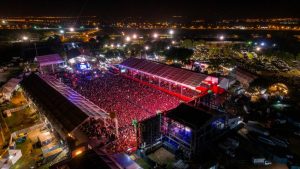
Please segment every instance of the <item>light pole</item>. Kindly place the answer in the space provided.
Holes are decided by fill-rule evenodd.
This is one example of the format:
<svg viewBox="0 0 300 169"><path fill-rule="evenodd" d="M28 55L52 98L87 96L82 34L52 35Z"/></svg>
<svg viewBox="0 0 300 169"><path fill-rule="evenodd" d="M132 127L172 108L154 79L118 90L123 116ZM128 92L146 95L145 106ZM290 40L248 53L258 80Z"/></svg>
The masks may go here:
<svg viewBox="0 0 300 169"><path fill-rule="evenodd" d="M74 32L76 30L72 27L70 27L69 30L70 32Z"/></svg>
<svg viewBox="0 0 300 169"><path fill-rule="evenodd" d="M219 36L219 40L223 41L225 39L224 35L220 35L222 36Z"/></svg>
<svg viewBox="0 0 300 169"><path fill-rule="evenodd" d="M170 28L169 33L171 37L172 39L175 32L172 28L171 30Z"/></svg>
<svg viewBox="0 0 300 169"><path fill-rule="evenodd" d="M125 39L126 42L130 42L131 40L131 39L128 35Z"/></svg>
<svg viewBox="0 0 300 169"><path fill-rule="evenodd" d="M29 39L28 36L23 36L22 39L23 41L27 41Z"/></svg>
<svg viewBox="0 0 300 169"><path fill-rule="evenodd" d="M133 34L132 37L133 39L137 39L137 34Z"/></svg>
<svg viewBox="0 0 300 169"><path fill-rule="evenodd" d="M157 39L159 37L158 33L154 33L153 36L154 39Z"/></svg>

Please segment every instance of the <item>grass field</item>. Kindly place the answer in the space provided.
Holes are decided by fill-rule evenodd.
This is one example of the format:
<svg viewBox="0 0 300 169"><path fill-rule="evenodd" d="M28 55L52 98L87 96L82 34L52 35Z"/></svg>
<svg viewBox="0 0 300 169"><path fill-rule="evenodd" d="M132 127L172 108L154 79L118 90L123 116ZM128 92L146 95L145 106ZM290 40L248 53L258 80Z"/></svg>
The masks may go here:
<svg viewBox="0 0 300 169"><path fill-rule="evenodd" d="M18 169L29 168L33 166L35 166L35 161L39 160L38 159L38 156L42 153L41 150L42 149L34 149L29 139L27 139L24 143L20 144L17 145L17 149L21 149L22 153L22 157L17 161L17 163L12 166L11 169Z"/></svg>
<svg viewBox="0 0 300 169"><path fill-rule="evenodd" d="M36 123L37 117L36 113L34 113L32 109L28 107L20 111L12 113L11 117L9 117L5 118L7 124L11 132L17 131L22 129L27 128L32 126Z"/></svg>

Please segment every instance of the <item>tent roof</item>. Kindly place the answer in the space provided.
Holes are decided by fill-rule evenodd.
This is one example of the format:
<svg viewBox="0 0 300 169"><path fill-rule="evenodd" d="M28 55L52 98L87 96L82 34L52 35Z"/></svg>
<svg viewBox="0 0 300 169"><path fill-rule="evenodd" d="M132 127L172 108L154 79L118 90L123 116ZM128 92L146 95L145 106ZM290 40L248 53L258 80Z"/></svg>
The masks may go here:
<svg viewBox="0 0 300 169"><path fill-rule="evenodd" d="M201 82L205 80L208 76L203 74L198 73L185 69L177 68L164 64L156 62L143 59L131 58L130 58L119 64L122 66L140 71L154 76L158 76L159 77L175 83L179 83L185 86L187 86L193 88L199 86Z"/></svg>
<svg viewBox="0 0 300 169"><path fill-rule="evenodd" d="M47 75L43 76L40 76L45 82L61 94L67 99L75 105L85 113L89 116L93 117L95 116L102 117L103 119L107 117L107 113L89 100L84 97L68 86L58 80L54 77L52 76Z"/></svg>
<svg viewBox="0 0 300 169"><path fill-rule="evenodd" d="M13 79L11 79L1 87L0 91L3 93L11 93L15 90L16 86L20 83L21 79L11 78Z"/></svg>
<svg viewBox="0 0 300 169"><path fill-rule="evenodd" d="M65 129L69 132L73 131L73 130L89 117L88 113L87 113L82 110L57 90L51 86L39 76L35 74L31 74L21 82L21 85L38 104L43 106L47 110L46 112L57 120L63 127Z"/></svg>
<svg viewBox="0 0 300 169"><path fill-rule="evenodd" d="M59 64L64 62L60 55L58 54L52 54L48 55L36 56L36 60L40 66L45 66L53 64Z"/></svg>

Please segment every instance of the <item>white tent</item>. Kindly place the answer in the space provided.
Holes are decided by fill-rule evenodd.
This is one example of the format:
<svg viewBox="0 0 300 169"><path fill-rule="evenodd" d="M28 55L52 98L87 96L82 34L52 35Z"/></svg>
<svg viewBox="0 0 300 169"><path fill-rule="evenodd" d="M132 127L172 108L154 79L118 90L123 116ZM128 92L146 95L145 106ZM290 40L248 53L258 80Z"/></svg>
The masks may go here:
<svg viewBox="0 0 300 169"><path fill-rule="evenodd" d="M36 56L35 60L38 64L39 68L40 66L40 70L43 74L49 67L53 74L54 71L55 73L55 67L60 66L58 65L64 64L64 60L62 58L59 54L52 54L48 55Z"/></svg>
<svg viewBox="0 0 300 169"><path fill-rule="evenodd" d="M0 88L0 92L2 95L3 100L9 100L11 98L12 94L17 88L19 83L20 83L21 79L11 78L13 79L11 79Z"/></svg>

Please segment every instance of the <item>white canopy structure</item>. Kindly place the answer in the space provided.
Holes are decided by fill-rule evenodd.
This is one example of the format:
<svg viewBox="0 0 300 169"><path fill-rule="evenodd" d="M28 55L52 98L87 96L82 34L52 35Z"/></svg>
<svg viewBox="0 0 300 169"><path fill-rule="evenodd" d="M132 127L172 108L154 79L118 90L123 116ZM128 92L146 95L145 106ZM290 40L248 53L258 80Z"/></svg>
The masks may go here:
<svg viewBox="0 0 300 169"><path fill-rule="evenodd" d="M48 55L36 56L35 60L38 64L38 65L40 68L41 73L44 73L47 68L47 67L51 67L52 72L54 72L55 66L62 64L64 64L64 61L59 54L52 54Z"/></svg>
<svg viewBox="0 0 300 169"><path fill-rule="evenodd" d="M11 78L13 79L11 79L0 88L0 92L2 95L2 100L9 100L11 98L12 94L16 89L21 80L22 79Z"/></svg>

